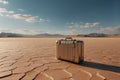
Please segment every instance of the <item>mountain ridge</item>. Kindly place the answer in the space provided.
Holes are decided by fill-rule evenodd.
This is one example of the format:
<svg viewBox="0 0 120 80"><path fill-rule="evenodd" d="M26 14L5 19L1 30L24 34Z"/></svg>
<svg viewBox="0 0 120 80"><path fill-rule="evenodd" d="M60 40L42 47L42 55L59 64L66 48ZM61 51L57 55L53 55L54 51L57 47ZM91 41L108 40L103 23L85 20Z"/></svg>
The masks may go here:
<svg viewBox="0 0 120 80"><path fill-rule="evenodd" d="M59 37L68 36L72 36L76 37L74 36L79 37L108 37L113 36L111 37L118 36L119 38L120 34L111 34L97 33L83 34L71 35L67 35L57 34L53 34L45 33L37 34L31 35L33 34L29 35L25 34L13 33L1 32L0 35L0 37Z"/></svg>

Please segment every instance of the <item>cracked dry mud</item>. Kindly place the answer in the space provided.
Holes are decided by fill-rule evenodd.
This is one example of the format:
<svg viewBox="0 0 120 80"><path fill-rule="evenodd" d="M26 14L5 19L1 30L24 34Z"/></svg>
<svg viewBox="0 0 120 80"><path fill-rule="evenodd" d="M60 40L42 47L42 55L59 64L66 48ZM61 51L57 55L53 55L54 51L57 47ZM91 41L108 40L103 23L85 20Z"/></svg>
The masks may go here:
<svg viewBox="0 0 120 80"><path fill-rule="evenodd" d="M81 38L85 43L85 62L82 64L76 64L68 62L57 60L55 57L55 41L61 38L0 38L0 80L120 80L120 38Z"/></svg>

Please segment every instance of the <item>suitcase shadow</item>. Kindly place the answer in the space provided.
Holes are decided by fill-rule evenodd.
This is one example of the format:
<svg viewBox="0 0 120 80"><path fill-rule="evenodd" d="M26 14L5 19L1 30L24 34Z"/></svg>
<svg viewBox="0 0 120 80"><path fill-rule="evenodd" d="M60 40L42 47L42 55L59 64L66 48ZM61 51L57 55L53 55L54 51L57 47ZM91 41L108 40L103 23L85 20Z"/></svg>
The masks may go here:
<svg viewBox="0 0 120 80"><path fill-rule="evenodd" d="M109 65L100 63L93 62L85 61L81 64L78 64L82 66L94 68L104 70L115 72L120 73L120 66Z"/></svg>

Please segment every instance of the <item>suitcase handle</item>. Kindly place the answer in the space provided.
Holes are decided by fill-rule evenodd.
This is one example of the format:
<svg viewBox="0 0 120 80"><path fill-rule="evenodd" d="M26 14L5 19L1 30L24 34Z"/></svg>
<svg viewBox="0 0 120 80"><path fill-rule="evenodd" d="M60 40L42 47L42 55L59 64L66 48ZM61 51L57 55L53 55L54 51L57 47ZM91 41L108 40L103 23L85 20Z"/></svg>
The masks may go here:
<svg viewBox="0 0 120 80"><path fill-rule="evenodd" d="M72 37L66 37L65 40L73 40Z"/></svg>
<svg viewBox="0 0 120 80"><path fill-rule="evenodd" d="M73 40L72 37L66 37L65 40ZM73 42L74 46L75 49L75 42ZM76 41L75 38L74 41Z"/></svg>

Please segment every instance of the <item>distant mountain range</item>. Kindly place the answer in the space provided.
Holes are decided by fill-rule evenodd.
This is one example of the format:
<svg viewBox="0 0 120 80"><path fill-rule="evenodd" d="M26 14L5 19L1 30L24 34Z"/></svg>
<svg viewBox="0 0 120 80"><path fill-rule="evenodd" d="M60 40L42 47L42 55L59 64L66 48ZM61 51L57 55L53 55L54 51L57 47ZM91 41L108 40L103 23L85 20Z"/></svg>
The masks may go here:
<svg viewBox="0 0 120 80"><path fill-rule="evenodd" d="M9 33L1 32L0 35L0 37L23 37L25 35L14 33Z"/></svg>
<svg viewBox="0 0 120 80"><path fill-rule="evenodd" d="M41 34L29 35L21 34L13 33L9 33L1 32L0 35L0 37L47 37L52 36L50 37L54 36L52 37L56 36L54 37L59 36L63 36L65 35L57 34L51 34L45 33Z"/></svg>
<svg viewBox="0 0 120 80"><path fill-rule="evenodd" d="M118 36L119 38L120 34L110 34L98 33L91 33L89 34L84 34L86 35L82 34L79 34L76 36L81 37L111 37Z"/></svg>
<svg viewBox="0 0 120 80"><path fill-rule="evenodd" d="M41 34L29 35L22 34L12 33L1 32L0 35L0 37L58 37L69 36L67 35L57 34L53 34L45 33ZM83 35L85 34L72 35L71 36L84 37L111 37L112 35L112 37L116 36L120 37L120 34L113 34L109 35L111 34L98 33L89 33L91 34L87 34Z"/></svg>
<svg viewBox="0 0 120 80"><path fill-rule="evenodd" d="M84 35L84 37L107 37L109 35L102 33L91 33L87 35Z"/></svg>
<svg viewBox="0 0 120 80"><path fill-rule="evenodd" d="M63 36L65 35L57 34L51 34L46 33L42 34L37 34L34 36L42 36L40 37L47 36Z"/></svg>

